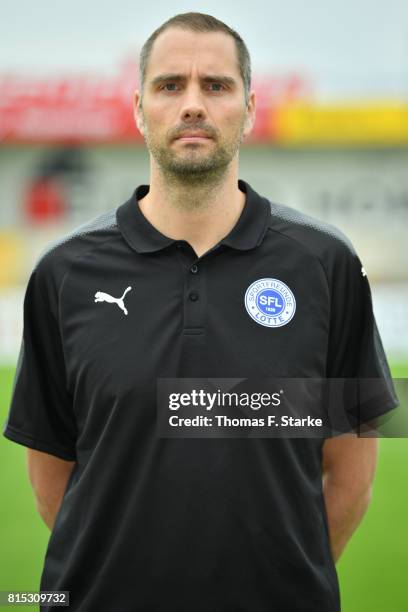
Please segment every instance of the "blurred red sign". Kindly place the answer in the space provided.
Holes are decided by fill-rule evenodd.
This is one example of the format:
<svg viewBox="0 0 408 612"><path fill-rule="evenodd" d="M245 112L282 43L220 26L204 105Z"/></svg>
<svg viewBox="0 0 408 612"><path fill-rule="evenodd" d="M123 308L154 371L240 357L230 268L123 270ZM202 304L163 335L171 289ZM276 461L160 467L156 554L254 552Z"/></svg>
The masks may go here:
<svg viewBox="0 0 408 612"><path fill-rule="evenodd" d="M0 142L6 143L17 142L31 142L42 143L55 142L64 143L141 141L142 138L135 125L132 107L132 97L137 84L137 64L131 60L123 62L117 75L113 77L107 77L92 75L75 75L37 79L15 75L0 75ZM271 107L277 104L302 97L308 89L307 82L296 74L270 77L254 78L253 85L257 94L257 119L250 141L273 140L270 117Z"/></svg>

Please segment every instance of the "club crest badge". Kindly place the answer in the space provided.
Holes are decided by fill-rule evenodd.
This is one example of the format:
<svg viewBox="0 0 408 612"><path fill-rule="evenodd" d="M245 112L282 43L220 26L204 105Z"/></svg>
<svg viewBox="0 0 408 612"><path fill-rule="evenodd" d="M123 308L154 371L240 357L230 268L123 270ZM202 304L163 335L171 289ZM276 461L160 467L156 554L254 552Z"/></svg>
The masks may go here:
<svg viewBox="0 0 408 612"><path fill-rule="evenodd" d="M281 327L289 323L295 314L296 306L296 301L293 293L287 285L278 279L270 278L263 278L253 282L246 291L244 300L246 309L251 318L259 324L268 327Z"/></svg>

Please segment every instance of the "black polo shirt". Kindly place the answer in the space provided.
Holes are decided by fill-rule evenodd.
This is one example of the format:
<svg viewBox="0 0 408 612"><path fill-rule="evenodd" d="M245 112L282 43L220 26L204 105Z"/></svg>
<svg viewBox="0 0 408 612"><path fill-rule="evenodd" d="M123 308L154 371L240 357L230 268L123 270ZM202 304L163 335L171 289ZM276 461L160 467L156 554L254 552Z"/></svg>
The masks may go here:
<svg viewBox="0 0 408 612"><path fill-rule="evenodd" d="M24 331L9 416L3 432L8 439L75 462L49 542L41 582L41 590L69 590L72 612L182 611L195 612L335 612L340 610L338 580L330 549L321 478L322 438L204 437L159 437L156 428L157 378L324 377L378 377L384 381L384 392L365 417L383 414L398 404L373 315L369 285L360 261L346 237L336 229L261 197L242 179L237 185L246 195L246 203L235 227L216 245L199 258L186 240L174 240L162 234L147 221L137 204L150 187L141 184L128 201L55 243L40 259L29 278L24 304Z"/></svg>

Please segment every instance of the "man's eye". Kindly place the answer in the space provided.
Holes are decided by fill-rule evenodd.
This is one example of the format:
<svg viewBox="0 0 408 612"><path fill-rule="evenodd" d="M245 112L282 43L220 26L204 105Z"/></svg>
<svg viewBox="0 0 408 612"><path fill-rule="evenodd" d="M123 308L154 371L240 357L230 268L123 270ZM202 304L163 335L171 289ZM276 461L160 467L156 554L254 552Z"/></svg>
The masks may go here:
<svg viewBox="0 0 408 612"><path fill-rule="evenodd" d="M175 87L176 87L176 83L168 83L163 86L163 89L165 89L169 87L171 88L169 89L166 90L168 91L174 91L176 90L172 88Z"/></svg>
<svg viewBox="0 0 408 612"><path fill-rule="evenodd" d="M221 91L223 89L223 85L221 83L215 82L210 84L212 85L210 86L214 86L214 85L220 89L216 89L212 91Z"/></svg>

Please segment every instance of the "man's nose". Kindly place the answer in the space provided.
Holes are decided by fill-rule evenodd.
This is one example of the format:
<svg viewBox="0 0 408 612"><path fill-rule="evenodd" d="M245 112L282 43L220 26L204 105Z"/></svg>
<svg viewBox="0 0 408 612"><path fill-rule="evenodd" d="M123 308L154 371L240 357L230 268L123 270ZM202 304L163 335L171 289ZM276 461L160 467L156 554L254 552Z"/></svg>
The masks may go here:
<svg viewBox="0 0 408 612"><path fill-rule="evenodd" d="M205 118L206 114L204 103L202 96L202 92L197 87L193 87L186 89L181 110L181 119L185 121L190 121L196 119L201 119Z"/></svg>

